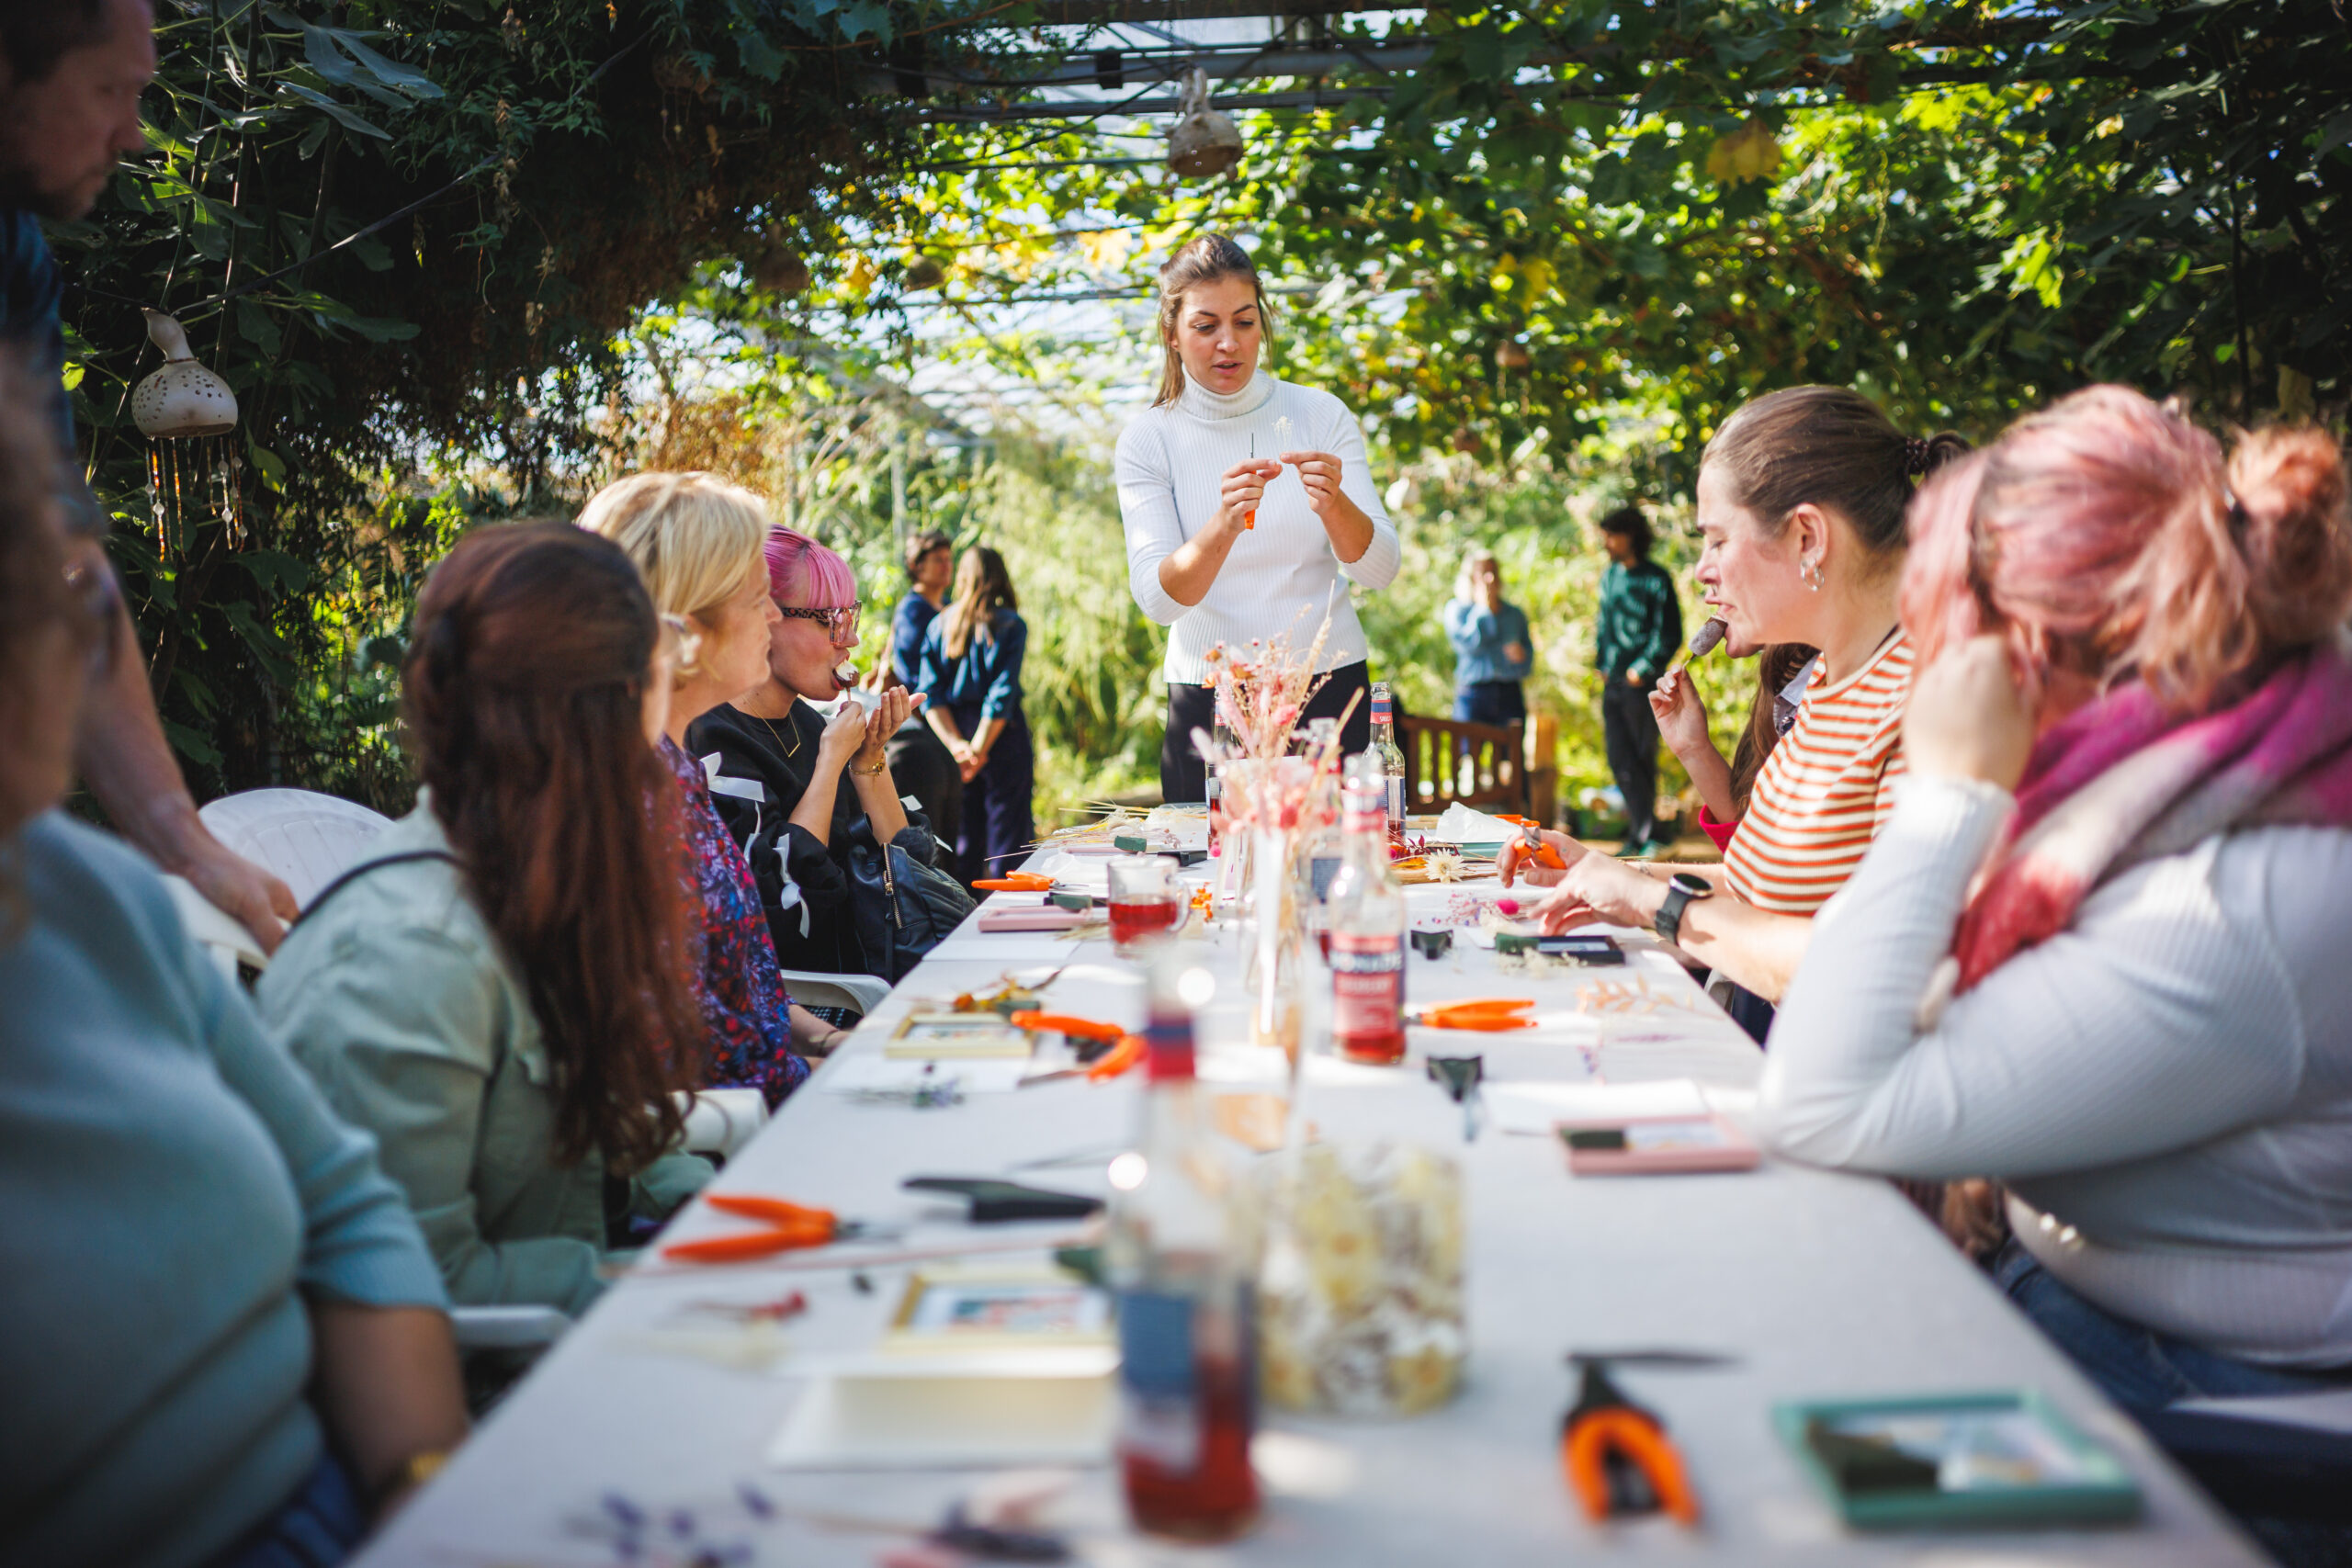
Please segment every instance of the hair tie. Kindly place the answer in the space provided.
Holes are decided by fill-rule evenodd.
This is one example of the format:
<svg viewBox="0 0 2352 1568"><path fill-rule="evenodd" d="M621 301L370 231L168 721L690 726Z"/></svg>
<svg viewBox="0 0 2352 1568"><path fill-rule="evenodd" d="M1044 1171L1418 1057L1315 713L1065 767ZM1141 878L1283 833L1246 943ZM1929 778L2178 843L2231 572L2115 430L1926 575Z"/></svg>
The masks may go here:
<svg viewBox="0 0 2352 1568"><path fill-rule="evenodd" d="M1905 445L1905 470L1906 477L1923 476L1927 473L1930 443L1926 438L1906 438Z"/></svg>

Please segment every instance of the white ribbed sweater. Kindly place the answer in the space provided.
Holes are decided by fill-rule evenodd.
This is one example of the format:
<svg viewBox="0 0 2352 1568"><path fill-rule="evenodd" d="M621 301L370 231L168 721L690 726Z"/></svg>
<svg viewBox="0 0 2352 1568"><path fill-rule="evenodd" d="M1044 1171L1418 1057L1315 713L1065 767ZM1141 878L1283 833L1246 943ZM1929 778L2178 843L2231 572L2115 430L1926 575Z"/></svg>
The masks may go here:
<svg viewBox="0 0 2352 1568"><path fill-rule="evenodd" d="M1146 411L1128 424L1117 443L1115 466L1134 600L1154 622L1171 627L1164 670L1170 682L1197 685L1204 677L1209 649L1288 635L1303 651L1329 605L1332 624L1318 667L1330 670L1366 660L1369 648L1342 579L1376 592L1394 580L1400 563L1400 543L1371 477L1360 424L1330 393L1283 382L1261 370L1240 392L1223 397L1190 383L1175 404ZM1283 450L1329 452L1342 463L1341 491L1374 522L1374 537L1358 561L1341 564L1321 523L1311 511L1295 468L1267 486L1253 529L1241 535L1202 602L1189 609L1172 599L1159 581L1160 565L1216 513L1224 472L1250 457L1253 438L1257 457L1272 458ZM1275 421L1286 417L1292 424L1286 443L1277 438Z"/></svg>
<svg viewBox="0 0 2352 1568"><path fill-rule="evenodd" d="M1968 886L2013 804L2007 793L1978 784L1912 778L1899 785L1895 809L1855 875L1818 915L1806 957L1774 1021L1759 1101L1759 1132L1779 1151L1817 1164L1919 1178L1999 1177L2009 1183L2019 1239L2050 1271L2093 1302L2155 1330L2250 1360L2304 1366L2352 1365L2352 969L2343 935L2352 898L2352 831L2275 827L2220 838L2128 871L2092 893L2067 931L2011 958L1920 1032L1918 1004L1951 944Z"/></svg>

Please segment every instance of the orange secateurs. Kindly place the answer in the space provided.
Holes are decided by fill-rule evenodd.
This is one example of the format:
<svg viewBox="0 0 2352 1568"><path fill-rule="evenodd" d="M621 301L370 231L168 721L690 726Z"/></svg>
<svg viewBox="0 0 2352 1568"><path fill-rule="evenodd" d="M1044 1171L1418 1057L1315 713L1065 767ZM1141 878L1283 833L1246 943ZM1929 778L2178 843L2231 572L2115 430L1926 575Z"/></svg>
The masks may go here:
<svg viewBox="0 0 2352 1568"><path fill-rule="evenodd" d="M1410 1021L1425 1027L1494 1032L1535 1027L1537 1021L1529 1014L1536 1004L1532 998L1481 998L1434 1005L1421 1010Z"/></svg>
<svg viewBox="0 0 2352 1568"><path fill-rule="evenodd" d="M1040 874L1016 871L999 878L978 880L970 885L976 889L993 892L1025 892L1050 893L1054 886L1054 878Z"/></svg>
<svg viewBox="0 0 2352 1568"><path fill-rule="evenodd" d="M1724 1364L1723 1358L1701 1352L1634 1351L1604 1355L1571 1352L1567 1360L1581 1371L1579 1395L1562 1423L1561 1455L1565 1479L1589 1518L1598 1523L1619 1516L1664 1511L1689 1528L1698 1526L1701 1510L1680 1453L1657 1415L1629 1400L1608 1373L1611 1364L1629 1363L1697 1368Z"/></svg>
<svg viewBox="0 0 2352 1568"><path fill-rule="evenodd" d="M760 1230L667 1244L661 1249L663 1258L682 1262L718 1263L751 1260L795 1249L822 1247L837 1241L872 1235L871 1228L860 1222L842 1222L833 1211L800 1205L778 1199L746 1195L706 1194L705 1202L722 1213L763 1222Z"/></svg>
<svg viewBox="0 0 2352 1568"><path fill-rule="evenodd" d="M1116 1025L1069 1015L1023 1010L1010 1015L1009 1021L1025 1031L1059 1032L1071 1042L1089 1081L1101 1081L1125 1073L1143 1059L1145 1049L1142 1038Z"/></svg>

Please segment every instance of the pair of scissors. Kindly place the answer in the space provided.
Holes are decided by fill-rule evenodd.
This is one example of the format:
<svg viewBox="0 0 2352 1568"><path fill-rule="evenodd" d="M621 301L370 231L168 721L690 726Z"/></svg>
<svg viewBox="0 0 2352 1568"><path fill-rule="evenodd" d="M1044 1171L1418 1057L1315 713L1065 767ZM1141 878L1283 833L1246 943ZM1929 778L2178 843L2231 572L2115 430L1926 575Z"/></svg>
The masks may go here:
<svg viewBox="0 0 2352 1568"><path fill-rule="evenodd" d="M1496 1032L1536 1026L1537 1021L1530 1015L1536 1004L1532 998L1481 998L1436 1005L1420 1010L1411 1020L1424 1027Z"/></svg>
<svg viewBox="0 0 2352 1568"><path fill-rule="evenodd" d="M1561 1458L1566 1483L1591 1521L1663 1510L1687 1527L1697 1527L1701 1510L1681 1454L1657 1415L1629 1400L1608 1373L1613 1363L1700 1368L1724 1365L1728 1359L1705 1352L1657 1350L1608 1353L1570 1352L1567 1361L1582 1370L1579 1394L1562 1422Z"/></svg>
<svg viewBox="0 0 2352 1568"><path fill-rule="evenodd" d="M704 1201L718 1211L763 1223L758 1230L668 1244L661 1249L663 1258L682 1262L718 1263L755 1259L791 1250L826 1246L837 1241L876 1235L871 1227L861 1222L842 1222L832 1210L800 1205L779 1199L747 1195L707 1194Z"/></svg>

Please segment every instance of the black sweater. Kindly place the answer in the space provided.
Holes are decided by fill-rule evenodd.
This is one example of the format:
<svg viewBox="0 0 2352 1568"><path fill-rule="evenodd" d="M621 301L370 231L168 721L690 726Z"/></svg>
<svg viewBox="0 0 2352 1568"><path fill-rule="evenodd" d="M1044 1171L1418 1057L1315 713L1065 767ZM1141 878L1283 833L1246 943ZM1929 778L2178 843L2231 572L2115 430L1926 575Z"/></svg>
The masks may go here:
<svg viewBox="0 0 2352 1568"><path fill-rule="evenodd" d="M804 701L785 718L769 721L722 704L689 726L688 749L696 759L719 754L712 801L752 864L781 968L824 973L874 974L888 979L886 954L866 955L852 911L856 888L849 869L852 842L872 843L872 834L845 766L837 784L830 831L825 842L789 820L811 781L825 720ZM909 808L907 828L894 841L924 864L937 864L936 842L922 812ZM746 797L755 788L764 799Z"/></svg>

